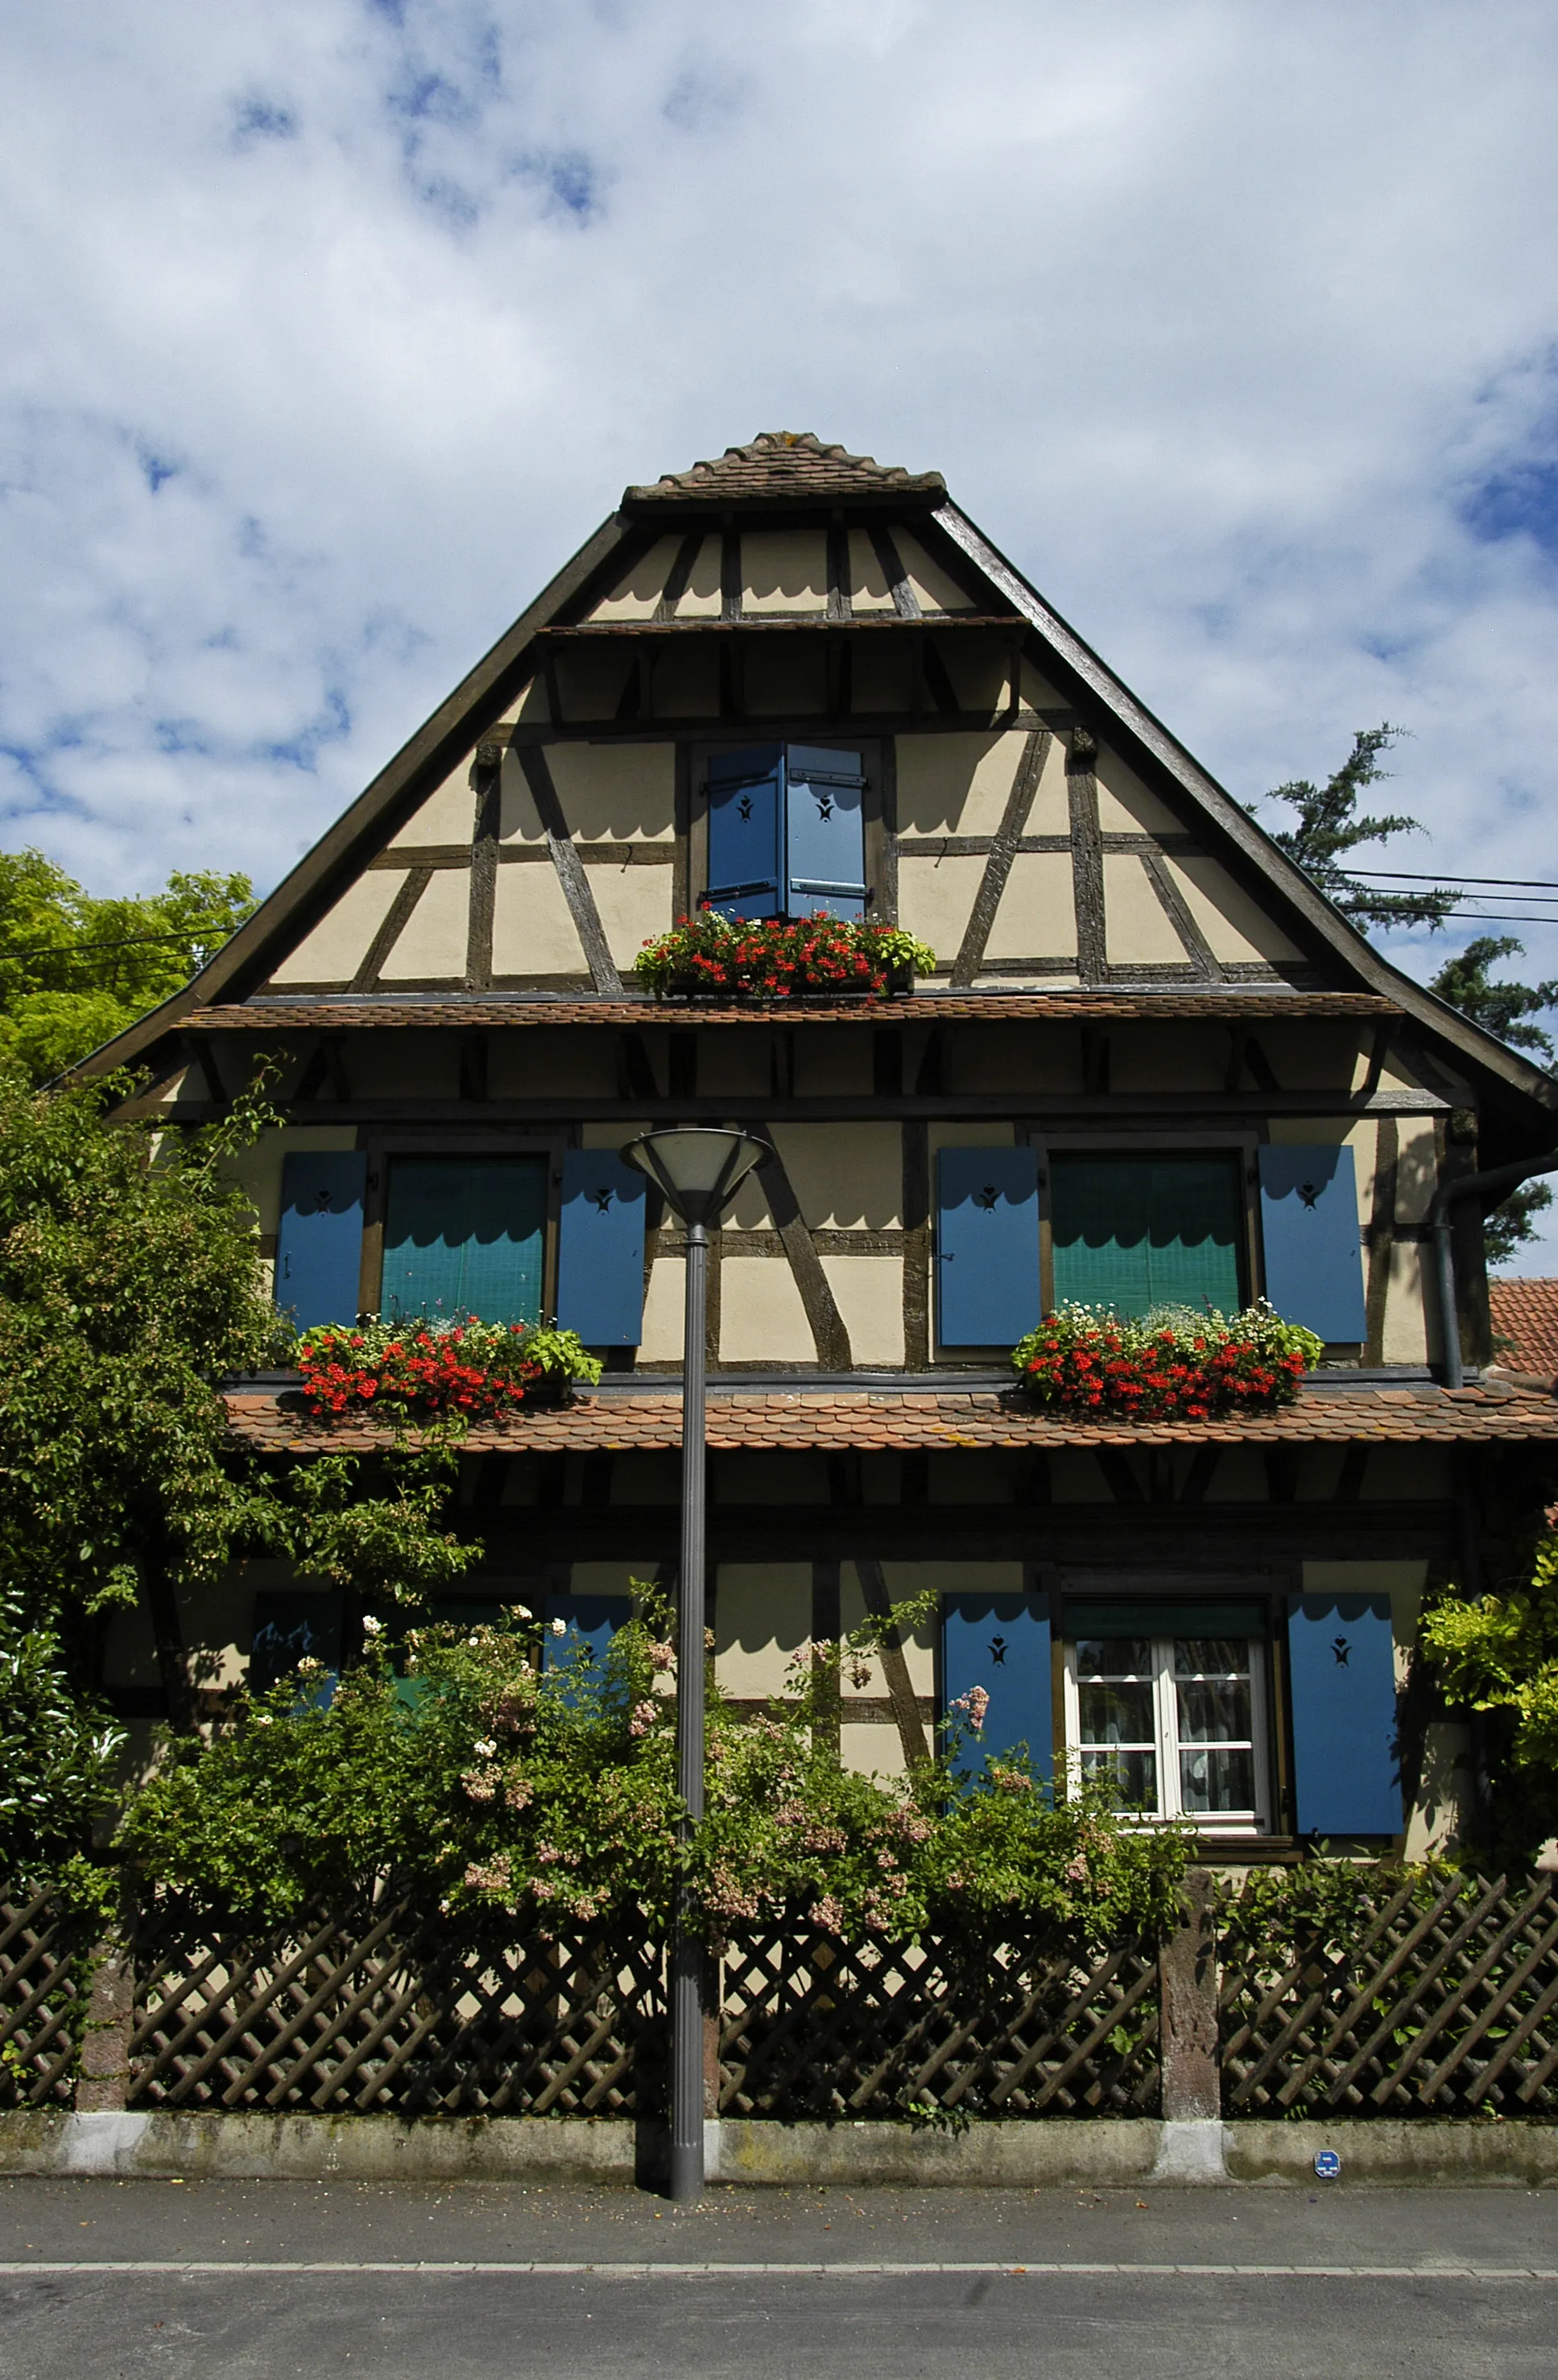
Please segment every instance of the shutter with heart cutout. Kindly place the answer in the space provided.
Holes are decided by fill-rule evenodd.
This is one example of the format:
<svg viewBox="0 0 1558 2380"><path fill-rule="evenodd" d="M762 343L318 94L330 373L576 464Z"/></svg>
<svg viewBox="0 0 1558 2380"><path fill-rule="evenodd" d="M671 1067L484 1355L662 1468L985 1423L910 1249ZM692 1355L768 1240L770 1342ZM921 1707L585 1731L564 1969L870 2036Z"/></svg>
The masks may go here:
<svg viewBox="0 0 1558 2380"><path fill-rule="evenodd" d="M557 1318L560 1327L572 1330L591 1348L637 1345L643 1330L646 1175L611 1151L574 1150L564 1155L560 1230Z"/></svg>

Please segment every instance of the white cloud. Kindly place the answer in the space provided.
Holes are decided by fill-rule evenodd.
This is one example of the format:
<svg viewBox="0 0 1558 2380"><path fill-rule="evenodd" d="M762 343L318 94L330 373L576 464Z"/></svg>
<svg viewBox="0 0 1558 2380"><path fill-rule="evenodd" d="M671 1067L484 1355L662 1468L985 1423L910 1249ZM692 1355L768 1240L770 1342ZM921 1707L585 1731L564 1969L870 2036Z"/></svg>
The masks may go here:
<svg viewBox="0 0 1558 2380"><path fill-rule="evenodd" d="M1540 876L1558 704L1551 662L1558 582L1558 330L1552 244L1557 21L1540 0L1357 6L1355 0L1102 0L1083 12L1050 0L603 1L560 9L531 0L289 0L227 13L164 0L126 13L60 0L6 20L0 496L9 564L0 599L0 788L8 842L36 838L94 884L154 884L173 864L283 871L610 507L621 487L770 427L813 428L898 462L943 468L959 499L1238 794L1335 766L1359 725L1403 722L1390 801L1431 829L1397 864ZM1525 928L1533 968L1558 974L1558 932Z"/></svg>

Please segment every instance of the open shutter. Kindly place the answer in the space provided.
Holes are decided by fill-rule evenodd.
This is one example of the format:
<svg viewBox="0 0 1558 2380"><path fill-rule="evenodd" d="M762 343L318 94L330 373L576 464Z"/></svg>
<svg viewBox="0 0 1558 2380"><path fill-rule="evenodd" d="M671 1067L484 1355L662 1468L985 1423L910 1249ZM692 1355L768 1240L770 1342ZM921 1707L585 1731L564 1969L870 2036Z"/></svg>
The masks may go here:
<svg viewBox="0 0 1558 2380"><path fill-rule="evenodd" d="M865 914L863 799L865 782L858 752L791 745L786 751L785 823L789 914L794 917L822 912L842 919L861 919Z"/></svg>
<svg viewBox="0 0 1558 2380"><path fill-rule="evenodd" d="M1282 1317L1309 1328L1329 1342L1360 1342L1368 1336L1360 1248L1360 1231L1353 1153L1347 1146L1262 1146L1259 1158L1266 1298Z"/></svg>
<svg viewBox="0 0 1558 2380"><path fill-rule="evenodd" d="M1033 1148L951 1148L939 1151L936 1260L938 1340L943 1346L1010 1346L1040 1319L1039 1241L1036 1153Z"/></svg>
<svg viewBox="0 0 1558 2380"><path fill-rule="evenodd" d="M1395 1835L1402 1827L1402 1803L1394 1743L1396 1718L1393 1630L1389 1597L1316 1594L1289 1597L1287 1623L1298 1833L1310 1836Z"/></svg>
<svg viewBox="0 0 1558 2380"><path fill-rule="evenodd" d="M460 1319L470 1314L488 1323L535 1322L540 1317L547 1165L541 1159L401 1159L392 1160L386 1218L381 1305L390 1318Z"/></svg>
<svg viewBox="0 0 1558 2380"><path fill-rule="evenodd" d="M781 874L782 754L778 746L761 746L716 754L709 759L707 772L708 839L707 904L730 918L761 918L783 915Z"/></svg>
<svg viewBox="0 0 1558 2380"><path fill-rule="evenodd" d="M942 1713L960 1718L950 1706L972 1687L982 1687L990 1698L982 1733L966 1735L959 1764L967 1773L978 1772L987 1755L1006 1754L1025 1743L1035 1772L1049 1779L1053 1769L1051 1633L1047 1596L965 1592L946 1597L942 1608Z"/></svg>
<svg viewBox="0 0 1558 2380"><path fill-rule="evenodd" d="M274 1591L256 1595L253 1634L248 1673L249 1690L256 1694L266 1693L307 1658L322 1663L328 1675L307 1693L306 1700L319 1707L326 1706L333 1695L343 1660L344 1596L338 1592Z"/></svg>
<svg viewBox="0 0 1558 2380"><path fill-rule="evenodd" d="M547 1597L544 1607L545 1626L542 1634L542 1670L551 1672L571 1665L584 1650L594 1671L601 1672L615 1631L631 1618L631 1600L626 1595L559 1593ZM562 1633L557 1633L554 1622L562 1621Z"/></svg>
<svg viewBox="0 0 1558 2380"><path fill-rule="evenodd" d="M284 1157L275 1274L275 1305L302 1330L320 1324L352 1322L358 1313L367 1155L353 1151L295 1152Z"/></svg>
<svg viewBox="0 0 1558 2380"><path fill-rule="evenodd" d="M557 1320L562 1328L573 1330L591 1348L638 1344L641 1335L644 1274L646 1176L610 1151L577 1150L564 1155L560 1232Z"/></svg>

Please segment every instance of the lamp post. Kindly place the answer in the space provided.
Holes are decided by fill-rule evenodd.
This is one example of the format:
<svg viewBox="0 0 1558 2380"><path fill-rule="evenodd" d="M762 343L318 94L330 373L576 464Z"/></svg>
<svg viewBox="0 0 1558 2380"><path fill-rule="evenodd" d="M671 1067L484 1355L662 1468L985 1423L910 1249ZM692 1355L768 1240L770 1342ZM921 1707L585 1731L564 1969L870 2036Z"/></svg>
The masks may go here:
<svg viewBox="0 0 1558 2380"><path fill-rule="evenodd" d="M683 1840L703 1815L705 1763L706 1463L705 1390L707 1236L746 1175L774 1151L768 1143L733 1130L688 1126L651 1132L625 1146L620 1153L654 1181L685 1232L682 1526L677 1631L677 1783L685 1812ZM688 2204L701 2197L704 2181L704 2094L701 1987L702 1943L684 1881L678 1888L670 1956L670 2197Z"/></svg>

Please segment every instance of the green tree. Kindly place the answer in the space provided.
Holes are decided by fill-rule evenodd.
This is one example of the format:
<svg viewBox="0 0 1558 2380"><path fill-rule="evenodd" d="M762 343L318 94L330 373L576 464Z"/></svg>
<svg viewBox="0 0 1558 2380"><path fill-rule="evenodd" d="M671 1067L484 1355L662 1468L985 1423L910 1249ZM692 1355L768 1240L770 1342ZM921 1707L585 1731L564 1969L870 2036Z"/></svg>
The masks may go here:
<svg viewBox="0 0 1558 2380"><path fill-rule="evenodd" d="M1286 804L1298 814L1295 826L1274 833L1273 841L1303 868L1341 912L1358 924L1389 929L1427 927L1435 930L1456 907L1460 896L1449 888L1433 887L1393 892L1374 892L1356 883L1345 865L1350 853L1400 832L1423 832L1419 821L1402 814L1358 814L1357 805L1364 790L1390 774L1380 766L1380 757L1405 731L1383 722L1379 727L1355 732L1352 753L1322 787L1306 780L1292 781L1272 790L1263 799Z"/></svg>
<svg viewBox="0 0 1558 2380"><path fill-rule="evenodd" d="M30 849L0 856L0 1057L22 1067L36 1083L52 1079L174 992L237 929L256 905L251 882L242 874L173 872L163 891L144 896L92 896L40 851Z"/></svg>
<svg viewBox="0 0 1558 2380"><path fill-rule="evenodd" d="M1524 956L1524 943L1513 935L1479 936L1437 973L1429 987L1439 996L1509 1044L1531 1051L1550 1064L1555 1050L1549 1033L1527 1020L1558 1005L1558 981L1549 980L1535 986L1491 979L1489 969L1502 960ZM1553 1204L1553 1191L1546 1182L1533 1182L1521 1185L1485 1219L1484 1235L1488 1262L1494 1268L1508 1261L1517 1246L1536 1237L1536 1218Z"/></svg>
<svg viewBox="0 0 1558 2380"><path fill-rule="evenodd" d="M1501 1840L1494 1846L1501 1855L1528 1853L1558 1827L1558 1534L1547 1532L1537 1544L1528 1585L1467 1602L1450 1594L1422 1621L1422 1644L1443 1674L1447 1693L1491 1716L1497 1821Z"/></svg>
<svg viewBox="0 0 1558 2380"><path fill-rule="evenodd" d="M303 1572L374 1596L417 1596L462 1575L477 1553L441 1526L454 1455L447 1433L422 1439L400 1460L259 1463L236 1453L217 1382L286 1355L292 1337L271 1305L253 1212L224 1170L232 1154L267 1121L259 1101L243 1102L226 1123L197 1135L156 1135L151 1124L107 1119L101 1085L41 1094L17 1078L0 1078L0 1589L12 1595L26 1628L59 1632L70 1674L82 1686L96 1674L104 1619L115 1608L139 1603L149 1616L175 1717L187 1721L192 1706L177 1634L180 1596L206 1585L235 1555L257 1550L288 1556Z"/></svg>

